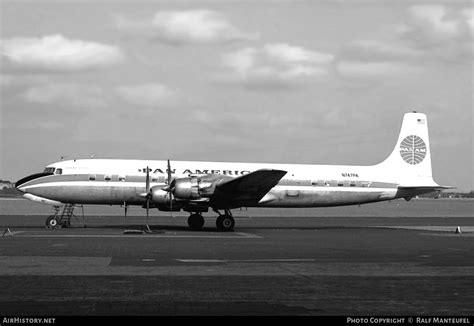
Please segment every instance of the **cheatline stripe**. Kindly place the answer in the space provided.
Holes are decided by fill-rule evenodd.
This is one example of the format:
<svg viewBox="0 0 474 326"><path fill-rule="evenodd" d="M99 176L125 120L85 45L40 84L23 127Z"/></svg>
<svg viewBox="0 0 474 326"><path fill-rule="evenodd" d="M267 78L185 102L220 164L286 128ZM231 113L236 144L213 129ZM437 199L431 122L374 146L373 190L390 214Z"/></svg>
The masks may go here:
<svg viewBox="0 0 474 326"><path fill-rule="evenodd" d="M19 187L26 190L35 188L56 187L69 187L73 186L92 187L119 187L128 188L135 187L144 189L145 187L143 183L139 182L123 182L101 181L67 181L65 182L53 182L22 187ZM393 187L388 187L378 188L373 186L369 187L356 187L342 186L338 187L332 186L297 186L277 185L275 188L279 190L308 190L329 191L352 192L372 192L376 191L378 192L393 191L397 189L397 185L394 184ZM152 188L155 185L151 184ZM164 186L163 184L158 186Z"/></svg>
<svg viewBox="0 0 474 326"><path fill-rule="evenodd" d="M112 181L59 181L56 182L41 183L29 186L23 187L26 189L46 187L54 187L73 186L77 186L110 187L134 187L145 188L144 182L134 182ZM163 186L166 184L161 183L153 184L155 183L150 183L150 187L157 186Z"/></svg>
<svg viewBox="0 0 474 326"><path fill-rule="evenodd" d="M144 182L114 181L58 181L52 182L40 183L28 186L20 187L26 189L50 187L84 186L89 187L125 187L123 188L132 187L145 188ZM373 189L382 190L392 190L397 188L397 184L385 182L372 182L370 187L350 187L346 186L342 187L330 186L296 185L283 185L277 184L276 187L283 189L313 189L317 188L331 190L337 189L342 190L364 190L369 191ZM165 186L165 183L150 183L150 187ZM378 187L377 183L382 183Z"/></svg>

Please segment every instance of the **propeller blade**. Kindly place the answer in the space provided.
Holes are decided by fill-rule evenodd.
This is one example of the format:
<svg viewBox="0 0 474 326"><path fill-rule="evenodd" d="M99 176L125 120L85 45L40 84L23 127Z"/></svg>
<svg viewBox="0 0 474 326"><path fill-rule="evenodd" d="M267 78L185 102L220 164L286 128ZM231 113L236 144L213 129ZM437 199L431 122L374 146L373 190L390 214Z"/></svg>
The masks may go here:
<svg viewBox="0 0 474 326"><path fill-rule="evenodd" d="M167 192L169 192L169 200L171 217L173 217L173 213L172 207L173 199L172 197L175 183L175 179L171 180L172 177L171 170L170 160L168 158L167 163L168 178L167 183Z"/></svg>
<svg viewBox="0 0 474 326"><path fill-rule="evenodd" d="M170 191L173 192L175 188L176 184L176 179L173 179L171 182L171 184L169 186Z"/></svg>
<svg viewBox="0 0 474 326"><path fill-rule="evenodd" d="M149 211L149 198L147 198L146 201L146 211L147 219L147 223L148 225Z"/></svg>
<svg viewBox="0 0 474 326"><path fill-rule="evenodd" d="M172 206L173 200L172 195L172 191L169 192L170 198L170 207L171 215L172 217L172 211L173 213Z"/></svg>
<svg viewBox="0 0 474 326"><path fill-rule="evenodd" d="M150 189L150 185L149 172L149 168L147 165L146 178L146 193L148 194Z"/></svg>
<svg viewBox="0 0 474 326"><path fill-rule="evenodd" d="M167 168L168 184L169 184L171 177L171 172L170 161L168 158L167 163Z"/></svg>
<svg viewBox="0 0 474 326"><path fill-rule="evenodd" d="M146 186L145 184L146 191L145 195L146 201L146 210L147 222L147 226L148 228L149 214L149 207L151 196L150 185L150 181L149 172L150 170L148 166L147 165L146 178Z"/></svg>
<svg viewBox="0 0 474 326"><path fill-rule="evenodd" d="M160 189L164 190L162 191L170 192L174 191L175 186L176 182L176 179L173 179L171 182L171 184L168 184Z"/></svg>

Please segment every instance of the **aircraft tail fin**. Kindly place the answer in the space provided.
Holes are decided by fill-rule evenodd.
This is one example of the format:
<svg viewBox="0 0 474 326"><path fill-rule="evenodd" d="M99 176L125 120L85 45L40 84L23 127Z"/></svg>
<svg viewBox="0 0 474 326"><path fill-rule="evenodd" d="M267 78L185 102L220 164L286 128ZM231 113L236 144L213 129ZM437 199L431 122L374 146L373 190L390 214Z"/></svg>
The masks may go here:
<svg viewBox="0 0 474 326"><path fill-rule="evenodd" d="M414 111L404 115L399 137L394 149L387 159L376 165L388 173L397 176L397 183L402 187L440 187L432 178L432 170L427 115Z"/></svg>

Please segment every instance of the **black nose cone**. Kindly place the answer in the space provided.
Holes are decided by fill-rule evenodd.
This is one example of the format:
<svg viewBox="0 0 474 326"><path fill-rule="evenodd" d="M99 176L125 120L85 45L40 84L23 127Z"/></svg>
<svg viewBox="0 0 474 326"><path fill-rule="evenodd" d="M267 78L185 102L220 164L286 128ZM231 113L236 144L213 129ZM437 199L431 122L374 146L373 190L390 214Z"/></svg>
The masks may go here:
<svg viewBox="0 0 474 326"><path fill-rule="evenodd" d="M46 173L42 172L44 173L39 173L33 174L21 179L15 183L15 188L17 188L17 189L23 185L28 182L36 179L42 177L46 176L53 175L53 173Z"/></svg>

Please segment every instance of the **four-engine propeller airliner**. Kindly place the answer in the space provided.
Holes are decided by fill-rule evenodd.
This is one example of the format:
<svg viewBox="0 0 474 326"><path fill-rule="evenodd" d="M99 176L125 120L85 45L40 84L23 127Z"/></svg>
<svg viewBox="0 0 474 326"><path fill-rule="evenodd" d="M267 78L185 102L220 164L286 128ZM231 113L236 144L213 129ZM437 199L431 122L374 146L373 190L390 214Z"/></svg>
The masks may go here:
<svg viewBox="0 0 474 326"><path fill-rule="evenodd" d="M218 215L216 222L217 229L224 231L234 230L235 222L230 210L241 207L319 207L353 205L404 198L408 200L417 195L447 188L439 185L433 180L428 133L427 116L421 113L405 113L398 140L394 149L387 159L378 164L370 166L280 164L252 163L238 163L150 160L96 159L80 159L56 162L47 166L43 172L27 176L15 184L27 199L56 206L56 213L62 207L85 204L124 205L139 205L147 209L147 217L149 208L156 208L162 211L186 211L190 213L188 224L191 229L201 229L205 223L202 214L212 208ZM58 225L59 213L49 217L45 223L50 227Z"/></svg>

